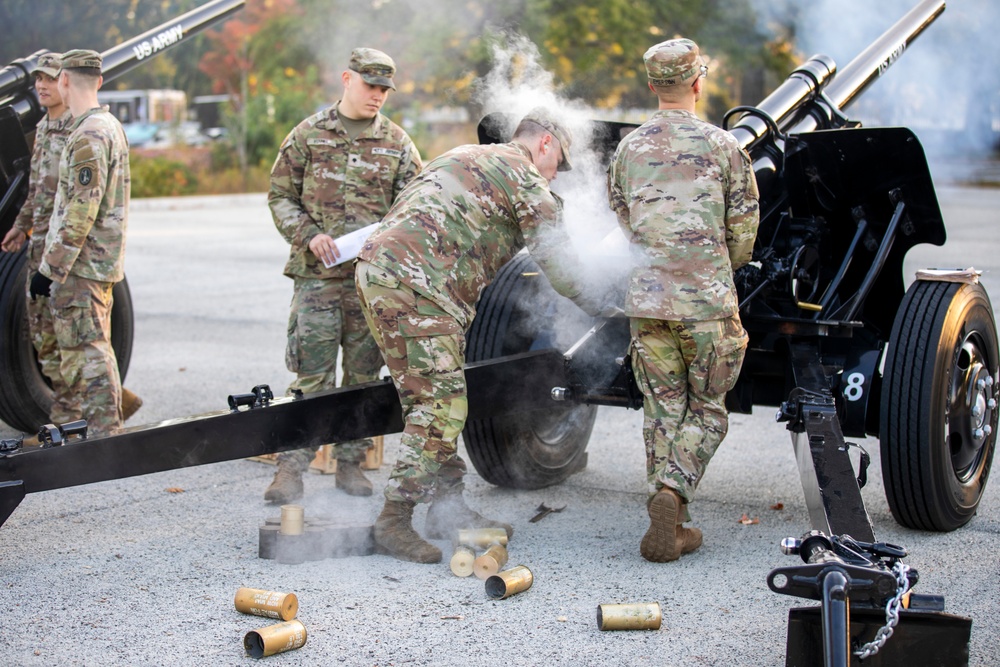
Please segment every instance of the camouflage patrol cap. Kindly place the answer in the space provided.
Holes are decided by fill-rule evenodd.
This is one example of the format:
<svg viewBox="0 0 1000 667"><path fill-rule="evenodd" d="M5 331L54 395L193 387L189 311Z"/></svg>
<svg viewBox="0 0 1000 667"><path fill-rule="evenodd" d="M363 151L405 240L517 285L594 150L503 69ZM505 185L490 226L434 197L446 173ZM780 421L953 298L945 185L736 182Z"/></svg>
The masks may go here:
<svg viewBox="0 0 1000 667"><path fill-rule="evenodd" d="M61 61L61 69L92 68L101 69L102 65L102 56L96 51L84 49L74 49L63 54Z"/></svg>
<svg viewBox="0 0 1000 667"><path fill-rule="evenodd" d="M392 78L396 70L395 63L390 56L378 50L369 48L357 48L352 51L349 69L360 74L363 80L372 85L384 86L396 90Z"/></svg>
<svg viewBox="0 0 1000 667"><path fill-rule="evenodd" d="M541 107L536 107L523 117L521 122L529 121L537 124L544 128L556 138L559 142L561 147L563 160L558 167L558 171L568 171L572 169L569 156L569 152L572 140L571 134L560 123L553 119L548 109Z"/></svg>
<svg viewBox="0 0 1000 667"><path fill-rule="evenodd" d="M39 57L35 67L32 69L31 74L39 72L43 73L53 78L56 78L61 68L61 62L62 54L50 52Z"/></svg>
<svg viewBox="0 0 1000 667"><path fill-rule="evenodd" d="M698 45L690 39L672 39L652 46L644 53L644 61L650 84L657 86L670 86L682 83L703 72L704 62L700 55Z"/></svg>

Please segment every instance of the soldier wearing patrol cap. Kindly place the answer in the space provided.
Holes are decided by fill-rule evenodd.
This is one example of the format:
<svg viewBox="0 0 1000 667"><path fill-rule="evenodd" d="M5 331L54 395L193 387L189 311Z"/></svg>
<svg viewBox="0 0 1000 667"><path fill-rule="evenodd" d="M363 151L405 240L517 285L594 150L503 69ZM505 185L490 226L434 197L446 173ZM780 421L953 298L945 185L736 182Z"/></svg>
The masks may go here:
<svg viewBox="0 0 1000 667"><path fill-rule="evenodd" d="M58 90L57 81L62 54L49 52L39 57L32 73L39 102L47 111L36 127L31 162L27 196L12 227L3 239L2 250L16 253L30 237L26 263L28 279L24 287L27 298L31 276L38 270L55 198L59 172L59 159L69 133L68 128L73 117ZM40 367L57 395L67 394L59 367L57 344L47 297L42 296L36 299L26 298L26 307L30 335ZM56 424L72 421L76 414L62 411L59 402L54 402L49 413L49 419Z"/></svg>
<svg viewBox="0 0 1000 667"><path fill-rule="evenodd" d="M268 202L276 227L290 246L290 254L283 273L294 281L285 364L296 376L288 391L310 393L336 388L338 350L343 349L343 386L375 380L383 362L365 322L354 286L353 263L342 259L335 239L380 221L401 189L420 171L422 164L418 149L404 130L380 113L390 91L394 89L395 62L386 54L373 48L354 48L347 69L341 75L344 91L338 103L302 121L284 140L272 169ZM279 505L303 496L302 475L317 450L313 448L278 454L278 471L265 493L265 500ZM336 486L351 495L372 495L372 486L359 467L373 441L365 439L336 445Z"/></svg>
<svg viewBox="0 0 1000 667"><path fill-rule="evenodd" d="M121 388L116 357L110 342L110 319L113 285L124 277L124 249L130 188L128 146L123 129L115 117L98 103L97 92L102 82L100 53L79 49L66 52L59 61L58 90L73 116L59 163L59 174L52 214L38 268L30 279L29 298L48 297L59 359L59 370L65 383L65 392L57 390L55 398L61 411L87 420L90 433L104 435L119 431L122 423Z"/></svg>
<svg viewBox="0 0 1000 667"><path fill-rule="evenodd" d="M465 334L475 317L478 298L504 264L526 246L555 289L593 313L601 310L604 289L586 284L588 278L578 260L561 219L561 203L548 187L559 171L568 169L571 137L558 120L544 109L533 110L521 120L510 143L460 146L433 160L401 194L362 250L356 268L357 286L368 322L376 338L400 398L405 423L402 438L403 451L384 490L385 503L373 530L378 549L402 560L429 563L441 561L441 550L416 533L411 520L417 503L431 503L426 515L426 534L433 539L446 539L462 528L503 527L510 537L512 526L485 518L468 507L463 498L465 463L458 454L456 442L469 412L464 374Z"/></svg>
<svg viewBox="0 0 1000 667"><path fill-rule="evenodd" d="M688 39L674 39L652 46L644 55L649 87L658 99L658 112L621 142L608 171L608 198L624 231L645 258L631 272L625 307L630 320L632 367L644 397L644 427L649 493L647 504L650 525L640 544L640 555L653 562L672 561L702 545L702 531L681 525L690 518L687 508L709 461L729 429L724 399L738 377L748 338L740 322L733 271L750 261L759 219L758 193L751 161L732 135L698 118L694 113L708 70L696 44Z"/></svg>

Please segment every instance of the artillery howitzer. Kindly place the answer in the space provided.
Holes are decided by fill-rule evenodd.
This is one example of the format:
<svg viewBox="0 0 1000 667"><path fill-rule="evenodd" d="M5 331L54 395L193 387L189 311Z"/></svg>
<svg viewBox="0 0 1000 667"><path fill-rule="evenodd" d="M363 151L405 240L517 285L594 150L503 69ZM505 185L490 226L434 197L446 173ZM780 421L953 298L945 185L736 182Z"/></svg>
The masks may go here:
<svg viewBox="0 0 1000 667"><path fill-rule="evenodd" d="M910 611L899 611L903 588L917 581L901 564L903 549L877 542L859 490L865 473L853 468L844 437L878 436L889 507L901 525L930 530L958 529L974 515L988 477L996 440L997 335L990 301L978 282L918 281L904 290L903 257L915 244L944 244L944 225L922 149L914 133L902 128L860 128L843 112L945 8L942 0L924 0L842 71L826 56L811 57L758 107L734 109L726 123L752 157L761 192L761 224L752 265L738 273L742 319L751 339L740 380L727 399L731 411L749 412L755 406L774 406L792 434L813 531L784 545L785 552L801 554L806 565L772 571L767 583L777 592L823 601L818 619L810 610L792 610L789 623L789 664L849 663L850 639L867 642L886 621L882 610L894 603L900 625L873 664L940 652L951 662L967 652L970 621L944 616L940 599L911 594ZM483 295L468 340L469 422L463 436L471 460L484 479L502 486L537 488L560 482L582 467L597 405L639 408L641 401L625 361L628 333L623 319L589 319L553 292L527 253L511 260ZM0 454L0 520L5 520L28 493L401 431L402 422L393 385L382 381L307 396L275 398L266 385L229 398L229 410L126 431L116 436L60 444L74 428L43 426L44 449L27 451L15 441L3 442ZM633 125L594 122L594 149L607 156ZM488 116L480 125L481 142L505 140L501 119ZM914 615L921 617L920 632L907 630Z"/></svg>
<svg viewBox="0 0 1000 667"><path fill-rule="evenodd" d="M24 304L24 292L27 251L26 245L19 253L0 253L0 420L23 431L33 432L46 422L53 394L36 362L34 350L28 335ZM48 50L39 50L27 58L19 59L0 70L0 222L0 239L10 230L26 197L34 129L46 110L40 106L34 91L32 71L38 60ZM245 0L214 0L102 53L105 84L167 50L188 41L203 30L230 16L243 6ZM112 318L112 344L115 350L122 379L126 376L131 356L133 329L132 302L127 280L123 280L114 287Z"/></svg>

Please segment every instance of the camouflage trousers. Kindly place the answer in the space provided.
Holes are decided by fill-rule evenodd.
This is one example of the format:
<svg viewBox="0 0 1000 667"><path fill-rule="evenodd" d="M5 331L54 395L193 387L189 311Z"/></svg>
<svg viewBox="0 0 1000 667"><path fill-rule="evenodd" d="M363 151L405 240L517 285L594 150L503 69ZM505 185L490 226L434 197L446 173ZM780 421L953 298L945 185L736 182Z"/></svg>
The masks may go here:
<svg viewBox="0 0 1000 667"><path fill-rule="evenodd" d="M337 388L337 360L342 350L343 386L376 380L383 363L379 350L365 320L352 277L344 279L313 279L295 278L288 325L288 341L286 351L286 367L298 376L287 389L289 394L297 390L307 394ZM336 444L335 451L337 460L361 462L372 445L371 438ZM279 460L287 461L304 470L315 455L317 447L279 453Z"/></svg>
<svg viewBox="0 0 1000 667"><path fill-rule="evenodd" d="M30 280L39 267L39 260L30 254L27 264L27 279L25 285L25 302L29 333L40 369L49 381L55 395L63 400L54 400L49 411L49 421L54 424L61 424L80 418L79 397L72 395L65 385L60 369L60 358L51 309L48 297L37 297L33 300L29 294ZM66 410L66 402L72 403L72 409Z"/></svg>
<svg viewBox="0 0 1000 667"><path fill-rule="evenodd" d="M367 321L375 337L398 393L405 425L401 441L404 452L392 471L384 494L387 500L412 503L429 502L437 494L462 492L467 467L457 452L457 440L465 424L468 413L466 382L463 367L465 356L465 332L460 323L431 300L402 284L390 272L360 260L356 270L357 285Z"/></svg>
<svg viewBox="0 0 1000 667"><path fill-rule="evenodd" d="M64 283L52 282L49 304L59 359L59 372L64 382L62 389L56 389L53 414L65 415L71 419L87 419L88 433L92 435L109 435L118 432L122 427L121 404L121 387L117 360L110 341L110 336L113 283L90 280L70 274Z"/></svg>
<svg viewBox="0 0 1000 667"><path fill-rule="evenodd" d="M649 496L668 486L690 503L708 464L728 430L728 415L725 406L725 395L735 384L742 364L748 339L738 316L718 320L678 322L638 318L630 318L631 345L630 355L637 382L644 396L644 414L643 435L646 449Z"/></svg>

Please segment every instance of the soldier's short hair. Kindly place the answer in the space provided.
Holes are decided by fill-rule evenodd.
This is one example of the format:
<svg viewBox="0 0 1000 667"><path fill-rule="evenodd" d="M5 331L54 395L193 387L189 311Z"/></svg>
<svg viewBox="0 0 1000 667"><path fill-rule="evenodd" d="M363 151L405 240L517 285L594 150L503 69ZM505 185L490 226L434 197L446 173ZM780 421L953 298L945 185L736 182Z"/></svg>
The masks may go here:
<svg viewBox="0 0 1000 667"><path fill-rule="evenodd" d="M551 134L559 141L563 158L558 168L559 171L569 171L572 167L569 158L569 154L572 138L564 126L553 118L547 109L541 107L537 107L524 116L515 130L512 138L535 137L545 133Z"/></svg>

